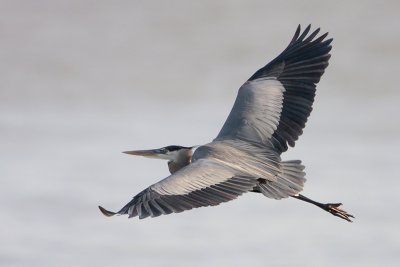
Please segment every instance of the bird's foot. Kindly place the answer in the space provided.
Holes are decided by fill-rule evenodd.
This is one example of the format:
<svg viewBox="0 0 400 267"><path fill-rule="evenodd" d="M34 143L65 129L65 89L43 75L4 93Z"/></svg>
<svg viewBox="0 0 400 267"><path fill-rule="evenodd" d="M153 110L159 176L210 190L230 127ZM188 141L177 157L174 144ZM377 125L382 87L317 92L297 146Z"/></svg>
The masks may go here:
<svg viewBox="0 0 400 267"><path fill-rule="evenodd" d="M324 209L328 212L329 212L333 215L341 218L350 222L352 222L353 221L349 218L355 218L354 216L339 208L342 204L343 203L326 203L328 204L323 204L323 209Z"/></svg>

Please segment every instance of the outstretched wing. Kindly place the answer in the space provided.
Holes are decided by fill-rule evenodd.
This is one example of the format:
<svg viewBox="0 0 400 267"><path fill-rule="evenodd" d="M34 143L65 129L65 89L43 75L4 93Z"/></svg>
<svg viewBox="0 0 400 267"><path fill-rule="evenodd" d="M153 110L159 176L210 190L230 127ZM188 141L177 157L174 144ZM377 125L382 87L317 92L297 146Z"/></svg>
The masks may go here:
<svg viewBox="0 0 400 267"><path fill-rule="evenodd" d="M142 191L137 195L119 211L115 213L108 211L101 207L99 207L103 214L107 216L127 214L131 217L139 216L140 219L148 217L156 217L164 214L177 213L194 208L208 206L212 206L235 199L243 193L251 190L256 186L257 182L256 178L236 176L233 170L216 161L205 159L200 159L189 165L168 177Z"/></svg>
<svg viewBox="0 0 400 267"><path fill-rule="evenodd" d="M324 40L328 32L315 39L319 32L319 28L307 36L310 30L311 24L300 34L301 30L299 25L292 40L286 49L276 58L258 71L240 88L234 105L227 119L216 140L236 138L250 142L265 144L272 144L276 151L280 153L286 151L289 145L294 146L297 139L301 135L306 122L312 110L316 86L329 62L332 39Z"/></svg>

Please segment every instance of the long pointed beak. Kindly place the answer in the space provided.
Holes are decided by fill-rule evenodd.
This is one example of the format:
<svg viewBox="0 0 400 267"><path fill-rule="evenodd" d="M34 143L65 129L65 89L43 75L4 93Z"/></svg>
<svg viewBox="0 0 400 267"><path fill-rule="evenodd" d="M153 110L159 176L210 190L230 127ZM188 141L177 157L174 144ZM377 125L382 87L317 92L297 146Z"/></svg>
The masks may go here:
<svg viewBox="0 0 400 267"><path fill-rule="evenodd" d="M159 149L155 149L151 150L140 150L128 151L124 151L123 153L131 155L140 156L155 158L159 158L162 153L161 152Z"/></svg>

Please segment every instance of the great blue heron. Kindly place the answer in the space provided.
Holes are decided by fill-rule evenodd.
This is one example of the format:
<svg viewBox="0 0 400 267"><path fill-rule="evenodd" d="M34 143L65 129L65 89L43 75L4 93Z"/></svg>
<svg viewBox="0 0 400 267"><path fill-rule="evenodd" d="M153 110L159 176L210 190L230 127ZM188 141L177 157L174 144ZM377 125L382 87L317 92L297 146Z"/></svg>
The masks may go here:
<svg viewBox="0 0 400 267"><path fill-rule="evenodd" d="M217 205L234 199L245 192L258 192L269 198L278 199L290 197L311 203L349 222L353 216L338 207L342 203L319 203L300 194L306 179L303 165L300 160L282 161L280 155L288 149L288 145L293 147L300 135L311 112L315 94L315 88L328 64L332 39L326 39L328 32L316 38L319 28L309 35L311 24L302 33L299 25L287 48L277 57L250 77L240 88L236 100L228 117L217 137L210 143L196 147L169 146L152 150L128 151L124 153L168 160L168 164L171 175L147 188L138 194L118 212L111 212L99 206L102 213L107 216L128 214L129 218L137 216L141 219L149 216L154 217L164 214L176 213L199 207Z"/></svg>

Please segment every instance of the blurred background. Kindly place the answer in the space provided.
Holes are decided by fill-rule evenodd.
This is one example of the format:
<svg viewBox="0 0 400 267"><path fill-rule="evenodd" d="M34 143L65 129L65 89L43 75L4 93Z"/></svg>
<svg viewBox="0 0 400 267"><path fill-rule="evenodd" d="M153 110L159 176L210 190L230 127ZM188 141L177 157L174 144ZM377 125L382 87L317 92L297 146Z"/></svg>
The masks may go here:
<svg viewBox="0 0 400 267"><path fill-rule="evenodd" d="M65 1L4 1L0 2L0 159L0 266L327 266L399 266L400 235L398 153L400 143L398 74L400 38L400 5L397 1ZM279 54L291 39L298 24L305 26L310 24L330 33L334 39L330 65L318 86L314 110L296 147L283 155L283 159L301 159L306 166L307 180L304 194L321 202L343 202L345 209L356 216L355 222L349 223L308 204L292 199L277 201L254 194L247 194L232 202L213 207L145 220L129 219L125 216L110 218L103 217L97 208L99 204L112 210L118 209L144 188L168 175L166 162L124 155L120 151L153 148L174 144L190 146L207 143L216 136L229 112L241 84L257 70Z"/></svg>

